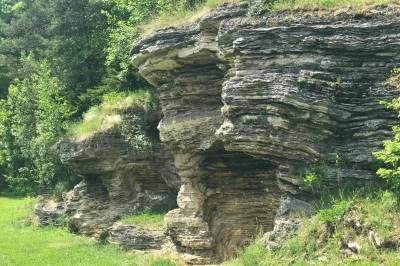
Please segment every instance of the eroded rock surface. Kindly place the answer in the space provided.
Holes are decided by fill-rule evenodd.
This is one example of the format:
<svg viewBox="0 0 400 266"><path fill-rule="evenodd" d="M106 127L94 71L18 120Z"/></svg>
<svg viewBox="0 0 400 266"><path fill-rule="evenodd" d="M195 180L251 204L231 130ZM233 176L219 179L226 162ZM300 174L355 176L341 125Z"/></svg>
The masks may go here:
<svg viewBox="0 0 400 266"><path fill-rule="evenodd" d="M310 216L314 213L314 209L312 205L304 201L295 198L291 196L286 196L282 201L280 206L277 212L274 223L274 228L272 231L265 233L264 237L264 241L265 245L268 250L275 250L286 240L293 234L298 230L301 224L301 219L303 219Z"/></svg>
<svg viewBox="0 0 400 266"><path fill-rule="evenodd" d="M63 201L51 200L48 200L37 203L34 208L34 214L33 218L36 220L39 225L44 226L53 225L58 226L56 225L61 225L63 217L65 214L65 204Z"/></svg>
<svg viewBox="0 0 400 266"><path fill-rule="evenodd" d="M182 184L178 197L178 207L167 215L168 233L180 251L186 253L187 263L208 263L232 256L236 248L246 245L261 229L267 231L273 229L274 219L282 195L289 194L299 198L307 197L307 193L302 189L304 173L317 171L326 176L329 185L334 186L349 182L362 184L374 179L375 165L371 151L379 149L382 140L391 137L391 125L396 117L378 102L398 96L398 92L384 88L384 81L390 72L400 61L400 22L394 10L376 10L368 16L347 14L322 18L312 16L298 17L282 14L250 15L247 5L219 7L195 24L177 29L172 28L161 30L135 43L131 53L132 63L138 68L141 75L158 88L163 117L159 125L161 140L172 153Z"/></svg>
<svg viewBox="0 0 400 266"><path fill-rule="evenodd" d="M163 246L168 240L164 230L155 230L145 229L132 225L125 225L117 223L108 229L107 241L108 243L118 245L128 250L159 250L163 248Z"/></svg>
<svg viewBox="0 0 400 266"><path fill-rule="evenodd" d="M159 141L155 126L158 121L158 116L153 113L147 114L136 108L125 112L122 123L127 123L135 117L135 122L149 127L143 129L150 142L144 149L138 149L131 146L123 134L120 126L118 125L104 132L97 133L93 136L82 140L69 139L61 143L61 154L63 162L71 167L78 175L82 176L83 181L67 194L64 201L66 218L71 229L84 234L98 238L117 220L123 216L149 209L169 209L176 206L176 195L180 185L179 179L176 174L171 155L164 149Z"/></svg>

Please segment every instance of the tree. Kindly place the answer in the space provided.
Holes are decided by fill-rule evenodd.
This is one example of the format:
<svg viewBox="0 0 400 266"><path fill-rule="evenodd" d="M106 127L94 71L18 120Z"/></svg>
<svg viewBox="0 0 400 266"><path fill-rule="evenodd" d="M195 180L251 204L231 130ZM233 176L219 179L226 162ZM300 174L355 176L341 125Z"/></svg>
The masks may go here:
<svg viewBox="0 0 400 266"><path fill-rule="evenodd" d="M62 165L55 145L64 132L71 114L72 108L61 94L62 88L59 81L51 72L47 61L34 62L30 55L25 61L35 68L30 76L11 85L6 99L0 102L0 114L1 160L5 168L5 178L8 185L14 190L21 193L30 194L37 192L47 186L52 186L59 182L69 180L69 173Z"/></svg>
<svg viewBox="0 0 400 266"><path fill-rule="evenodd" d="M54 74L58 77L59 81L64 84L62 94L66 96L70 102L74 104L80 112L78 114L88 108L88 103L80 102L79 95L99 84L106 69L104 64L106 56L104 51L108 41L108 22L106 17L102 12L104 5L100 0L79 0L75 1L59 0L28 0L16 1L8 0L9 4L7 10L0 14L1 27L0 34L0 90L5 91L12 80L25 78L24 73L20 72L20 60L23 53L33 53L38 60L48 58Z"/></svg>

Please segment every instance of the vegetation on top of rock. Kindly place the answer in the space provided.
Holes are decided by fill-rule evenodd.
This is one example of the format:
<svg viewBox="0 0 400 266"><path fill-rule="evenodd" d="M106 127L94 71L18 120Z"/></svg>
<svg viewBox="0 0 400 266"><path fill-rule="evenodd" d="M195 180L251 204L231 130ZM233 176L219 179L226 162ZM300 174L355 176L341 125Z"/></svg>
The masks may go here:
<svg viewBox="0 0 400 266"><path fill-rule="evenodd" d="M206 0L204 1L197 1L201 4L197 4L194 8L189 8L183 4L182 6L182 1L173 9L168 12L164 12L147 23L145 23L141 26L142 36L145 36L150 34L156 30L169 27L176 27L192 23L194 22L208 13L214 8L227 3L236 4L240 2L240 0Z"/></svg>
<svg viewBox="0 0 400 266"><path fill-rule="evenodd" d="M119 92L110 93L103 96L103 101L101 105L91 107L83 116L83 120L71 125L68 129L67 135L79 139L84 139L91 136L96 133L105 131L122 122L122 112L131 108L139 108L146 111L150 109L152 104L151 99L151 92L144 90L137 90L139 91L123 93L125 92Z"/></svg>
<svg viewBox="0 0 400 266"><path fill-rule="evenodd" d="M400 254L398 250L400 246L400 210L398 205L397 196L390 192L384 191L359 193L336 197L329 201L330 207L322 207L319 212L310 218L303 218L300 229L278 248L272 251L267 251L261 237L256 242L240 252L235 260L226 263L226 265L252 265L338 265L398 265L400 261Z"/></svg>
<svg viewBox="0 0 400 266"><path fill-rule="evenodd" d="M266 4L266 9L273 11L337 11L343 9L347 9L353 11L363 11L379 6L385 6L392 5L399 6L400 2L397 0L278 0L270 2Z"/></svg>
<svg viewBox="0 0 400 266"><path fill-rule="evenodd" d="M147 210L140 213L135 214L131 215L125 217L120 220L121 223L127 225L133 225L137 226L141 228L148 229L160 230L165 228L164 218L166 213L167 212L155 212Z"/></svg>

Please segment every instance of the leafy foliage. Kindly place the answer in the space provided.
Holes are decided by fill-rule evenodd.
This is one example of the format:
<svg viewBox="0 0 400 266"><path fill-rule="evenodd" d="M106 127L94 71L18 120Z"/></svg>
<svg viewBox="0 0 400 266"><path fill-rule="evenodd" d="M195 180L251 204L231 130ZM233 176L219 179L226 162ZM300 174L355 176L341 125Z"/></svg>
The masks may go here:
<svg viewBox="0 0 400 266"><path fill-rule="evenodd" d="M1 90L5 91L11 82L16 79L23 79L27 76L20 72L20 60L23 53L33 53L38 60L48 58L54 74L64 86L62 92L80 111L87 107L87 103L79 102L78 96L99 83L105 70L105 55L103 51L108 41L107 21L105 16L101 14L102 4L98 1L84 0L74 1L74 5L65 0L24 0L20 1L10 0L6 15L1 16L0 20L3 22L0 41L0 80Z"/></svg>
<svg viewBox="0 0 400 266"><path fill-rule="evenodd" d="M305 173L303 177L303 180L305 188L312 191L313 192L321 192L326 184L326 179L324 175L319 173L316 171L310 171L306 173Z"/></svg>
<svg viewBox="0 0 400 266"><path fill-rule="evenodd" d="M0 172L4 174L0 179L0 183L4 184L4 179L11 188L22 193L34 193L46 187L55 187L58 193L67 187L70 173L62 167L55 145L65 132L67 124L80 119L85 112L83 122L72 125L69 129L70 135L79 136L90 134L113 125L112 121L105 121L119 108L112 108L111 99L103 100L114 93L130 97L129 92L150 87L129 64L129 50L133 41L138 38L144 25L158 17L178 17L185 13L189 14L203 4L214 5L224 2L219 0L81 0L72 1L58 0L0 0L0 100L0 137ZM120 128L124 136L134 149L147 149L149 143L138 115L130 124L121 124Z"/></svg>
<svg viewBox="0 0 400 266"><path fill-rule="evenodd" d="M350 200L345 200L341 200L335 201L331 206L330 208L320 210L318 214L318 217L320 221L327 223L334 224L338 222L347 212L350 208L353 202Z"/></svg>
<svg viewBox="0 0 400 266"><path fill-rule="evenodd" d="M386 164L386 166L378 169L377 174L385 180L386 180L393 190L399 192L400 190L400 126L396 125L393 128L394 136L393 140L388 140L383 142L384 149L380 151L374 153L375 156ZM391 78L388 80L387 85L394 87L396 89L400 89L400 69L395 69ZM387 107L398 112L400 117L400 98L396 98L389 102L383 102Z"/></svg>
<svg viewBox="0 0 400 266"><path fill-rule="evenodd" d="M61 95L61 88L59 80L53 76L47 61L36 62L29 56L24 59L33 68L30 76L10 86L7 99L0 101L0 130L1 160L5 168L5 175L8 185L15 190L22 193L33 193L47 186L66 179L68 172L61 164L55 145L59 137L63 134L69 118L72 114L72 108Z"/></svg>

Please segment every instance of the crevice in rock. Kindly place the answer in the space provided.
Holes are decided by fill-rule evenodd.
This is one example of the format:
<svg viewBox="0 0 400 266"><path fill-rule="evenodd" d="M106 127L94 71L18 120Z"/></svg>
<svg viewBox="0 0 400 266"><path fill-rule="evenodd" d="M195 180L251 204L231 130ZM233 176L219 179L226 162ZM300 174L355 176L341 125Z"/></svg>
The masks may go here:
<svg viewBox="0 0 400 266"><path fill-rule="evenodd" d="M204 181L206 199L204 205L204 215L205 219L209 225L211 233L214 238L215 245L213 249L218 258L225 259L232 257L237 249L245 246L251 242L257 234L268 231L272 229L276 210L279 206L282 192L278 186L276 175L276 167L270 162L254 158L248 155L241 153L230 153L223 150L207 156L203 164L206 174Z"/></svg>

